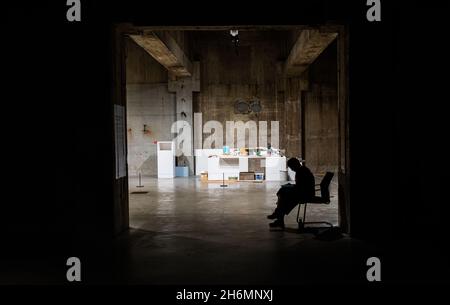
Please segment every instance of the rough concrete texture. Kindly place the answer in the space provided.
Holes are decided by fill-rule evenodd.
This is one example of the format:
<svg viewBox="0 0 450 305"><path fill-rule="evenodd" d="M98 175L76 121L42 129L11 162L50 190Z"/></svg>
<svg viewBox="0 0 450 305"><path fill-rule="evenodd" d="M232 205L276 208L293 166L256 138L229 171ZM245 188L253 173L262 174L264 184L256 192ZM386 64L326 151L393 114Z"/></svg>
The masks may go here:
<svg viewBox="0 0 450 305"><path fill-rule="evenodd" d="M193 110L193 96L194 92L198 92L200 89L200 75L199 63L195 62L192 66L192 72L190 77L181 77L174 80L170 79L168 82L168 88L169 92L174 92L176 96L176 104L175 109L177 121L183 121L182 126L179 126L177 133L183 130L182 132L188 134L187 130L190 130L191 139L190 143L183 143L184 139L180 137L176 137L176 143L177 165L182 166L188 166L189 170L189 175L193 175L195 167L194 160L194 136L194 123L193 119L194 115Z"/></svg>
<svg viewBox="0 0 450 305"><path fill-rule="evenodd" d="M270 121L282 121L282 108L283 102L278 95L276 76L278 60L286 55L284 40L284 32L276 33L268 32L246 31L240 32L240 43L237 54L234 46L231 42L231 37L227 31L219 32L213 31L209 32L196 32L192 34L193 55L201 62L201 92L195 95L194 108L203 113L203 121L215 120L221 122L224 127L227 121L269 121L269 144L270 142ZM237 100L251 101L257 99L261 100L262 110L260 114L235 114L234 105ZM284 131L280 130L280 136Z"/></svg>
<svg viewBox="0 0 450 305"><path fill-rule="evenodd" d="M175 98L174 94L167 92L167 88L166 84L135 84L127 86L127 125L128 147L128 168L130 176L137 176L140 169L143 175L157 175L156 145L153 141L167 141L172 139L171 127L173 122L175 122Z"/></svg>
<svg viewBox="0 0 450 305"><path fill-rule="evenodd" d="M304 158L302 151L303 149L302 144L303 130L301 97L302 93L302 90L307 90L308 88L306 80L307 76L302 75L302 77L290 78L286 80L283 88L285 88L284 101L284 108L285 110L283 114L282 125L284 125L285 137L284 143L286 151L286 155L289 157L300 157Z"/></svg>
<svg viewBox="0 0 450 305"><path fill-rule="evenodd" d="M150 55L162 65L168 69L172 73L176 76L184 77L188 77L192 75L192 63L187 57L171 35L163 31L157 32L149 32L144 35L130 35L130 37Z"/></svg>
<svg viewBox="0 0 450 305"><path fill-rule="evenodd" d="M293 46L289 55L285 63L285 73L288 75L300 75L323 51L337 36L337 33L322 33L318 30L304 30L300 32L297 40Z"/></svg>
<svg viewBox="0 0 450 305"><path fill-rule="evenodd" d="M338 168L338 106L337 83L337 58L336 41L325 50L309 68L309 90L304 92L304 129L305 158L309 167L315 172L332 171L336 172Z"/></svg>
<svg viewBox="0 0 450 305"><path fill-rule="evenodd" d="M267 129L268 143L273 143L271 136L271 121L279 121L279 148L284 149L288 157L301 157L307 160L309 166L316 172L336 171L338 163L337 55L336 42L332 43L311 65L302 75L285 79L279 72L279 63L284 61L290 52L289 44L294 34L287 31L244 31L240 33L240 44L237 51L231 41L229 33L225 31L203 31L175 35L176 39L200 66L200 88L188 88L188 96L171 87L167 79L167 71L155 61L140 47L129 40L127 67L127 84L147 84L166 83L170 91L176 91L179 105L189 104L192 96L192 107L187 107L185 120L192 121L192 112L201 112L203 123L214 120L221 122L224 129L222 133L224 144L226 140L226 121L268 121ZM235 104L237 100L249 101L260 100L262 107L261 113L239 114L235 112ZM146 156L138 156L138 146L132 148L130 139L130 155L129 160L135 171ZM154 161L150 160L143 174L155 174L155 168L150 168ZM179 119L184 108L180 107L173 111ZM142 120L133 122L133 117L128 124L143 125ZM137 93L139 87L134 87L134 94L142 96L149 93ZM210 134L204 133L203 140ZM247 145L249 132L246 133ZM153 115L158 113L155 107ZM220 148L222 143L215 143ZM140 60L145 69L141 68ZM146 102L151 103L150 97Z"/></svg>
<svg viewBox="0 0 450 305"><path fill-rule="evenodd" d="M172 123L175 122L175 94L168 91L167 86L167 71L140 47L130 40L127 40L127 60L126 64L127 88L127 134L128 156L128 174L131 176L137 176L140 170L143 175L157 175L156 145L153 141L166 141L172 139L171 128Z"/></svg>
<svg viewBox="0 0 450 305"><path fill-rule="evenodd" d="M156 61L142 48L130 39L125 39L126 55L126 84L149 83L160 83L167 82L168 78L167 70Z"/></svg>

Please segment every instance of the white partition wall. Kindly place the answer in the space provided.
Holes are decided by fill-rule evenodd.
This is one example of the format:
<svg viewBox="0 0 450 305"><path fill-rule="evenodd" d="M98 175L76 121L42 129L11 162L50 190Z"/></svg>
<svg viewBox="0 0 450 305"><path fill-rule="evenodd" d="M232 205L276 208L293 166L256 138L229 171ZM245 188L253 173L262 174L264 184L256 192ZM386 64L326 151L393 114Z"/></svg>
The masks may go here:
<svg viewBox="0 0 450 305"><path fill-rule="evenodd" d="M223 150L221 149L196 149L195 152L195 175L200 175L202 171L208 171L208 158L213 155L217 155L218 156L222 154Z"/></svg>
<svg viewBox="0 0 450 305"><path fill-rule="evenodd" d="M287 169L286 168L286 157L266 157L266 180L269 181L283 181L287 178L285 173Z"/></svg>
<svg viewBox="0 0 450 305"><path fill-rule="evenodd" d="M175 146L173 141L161 141L157 143L157 158L158 174L158 178L175 178Z"/></svg>

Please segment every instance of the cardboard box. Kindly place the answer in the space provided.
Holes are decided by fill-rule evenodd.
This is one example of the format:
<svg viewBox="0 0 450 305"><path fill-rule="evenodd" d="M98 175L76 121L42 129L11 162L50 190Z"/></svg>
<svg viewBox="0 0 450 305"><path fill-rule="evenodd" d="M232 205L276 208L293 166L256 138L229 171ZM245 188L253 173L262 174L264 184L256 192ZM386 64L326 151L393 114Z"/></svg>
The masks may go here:
<svg viewBox="0 0 450 305"><path fill-rule="evenodd" d="M255 173L253 172L240 172L239 175L239 180L254 180L255 178Z"/></svg>

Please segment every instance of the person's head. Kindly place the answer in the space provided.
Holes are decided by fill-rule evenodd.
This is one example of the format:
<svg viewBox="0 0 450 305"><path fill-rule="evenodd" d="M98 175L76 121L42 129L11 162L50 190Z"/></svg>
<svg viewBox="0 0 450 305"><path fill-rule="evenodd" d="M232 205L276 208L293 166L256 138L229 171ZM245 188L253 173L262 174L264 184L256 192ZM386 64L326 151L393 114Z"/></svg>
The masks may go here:
<svg viewBox="0 0 450 305"><path fill-rule="evenodd" d="M291 158L287 161L287 165L291 170L296 171L299 169L300 169L301 165L300 161L296 158Z"/></svg>

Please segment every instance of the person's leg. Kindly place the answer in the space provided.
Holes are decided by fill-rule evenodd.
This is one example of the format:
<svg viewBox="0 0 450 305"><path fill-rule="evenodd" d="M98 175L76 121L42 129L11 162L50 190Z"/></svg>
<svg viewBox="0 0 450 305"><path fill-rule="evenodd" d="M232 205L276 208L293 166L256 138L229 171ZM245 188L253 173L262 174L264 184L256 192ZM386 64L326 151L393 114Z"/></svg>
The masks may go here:
<svg viewBox="0 0 450 305"><path fill-rule="evenodd" d="M280 216L284 214L283 213L278 206L277 206L272 214L268 215L267 218L270 219L276 219L280 217Z"/></svg>
<svg viewBox="0 0 450 305"><path fill-rule="evenodd" d="M274 222L269 224L269 226L273 228L274 227L279 227L284 229L285 226L284 221L284 214L280 214Z"/></svg>
<svg viewBox="0 0 450 305"><path fill-rule="evenodd" d="M276 219L278 215L280 212L279 204L281 200L279 193L277 193L277 195L278 199L276 203L276 207L273 213L267 216L268 219Z"/></svg>
<svg viewBox="0 0 450 305"><path fill-rule="evenodd" d="M274 212L274 217L269 219L276 219L274 222L269 224L271 228L272 227L279 227L284 228L284 217L286 213L285 212L283 200L279 200L277 206L277 207Z"/></svg>

